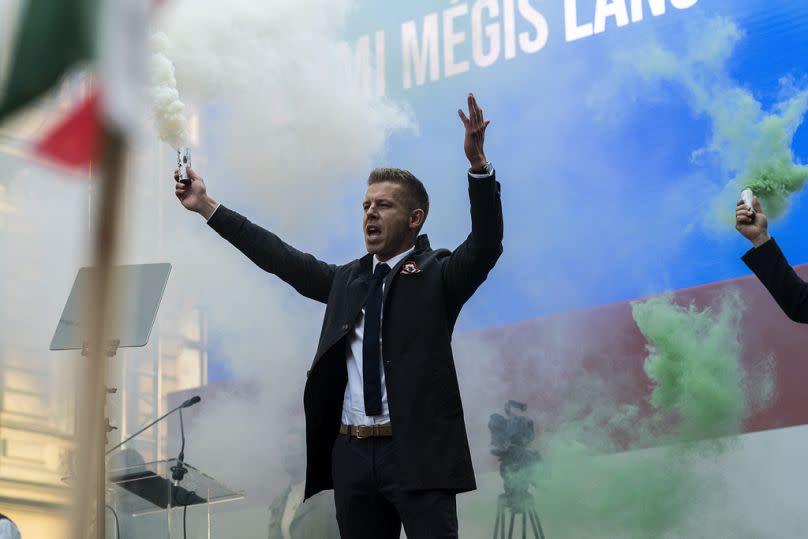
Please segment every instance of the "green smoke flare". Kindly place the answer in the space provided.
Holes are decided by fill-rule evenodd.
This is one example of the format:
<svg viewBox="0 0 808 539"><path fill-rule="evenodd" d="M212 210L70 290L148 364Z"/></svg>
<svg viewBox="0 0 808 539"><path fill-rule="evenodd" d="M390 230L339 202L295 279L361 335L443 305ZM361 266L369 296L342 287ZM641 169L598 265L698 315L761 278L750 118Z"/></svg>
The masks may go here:
<svg viewBox="0 0 808 539"><path fill-rule="evenodd" d="M706 154L715 154L726 176L723 192L715 202L720 223L734 223L734 205L742 189L749 187L759 197L764 209L771 218L778 218L787 211L790 195L803 189L808 175L808 167L795 162L791 146L796 131L802 123L808 107L808 89L796 87L787 77L780 80L783 99L767 112L758 99L730 77L727 64L743 33L729 18L717 17L692 24L685 30L683 39L677 35L676 44L661 44L654 39L617 54L616 63L647 82L666 81L675 83L686 90L689 104L695 113L708 116L712 123L712 134L707 146L692 153L695 160Z"/></svg>
<svg viewBox="0 0 808 539"><path fill-rule="evenodd" d="M788 207L788 198L792 193L802 190L808 177L808 166L793 165L793 155L790 147L791 141L808 108L808 92L802 92L781 106L781 113L767 116L757 124L758 137L754 148L750 151L745 173L739 178L738 183L741 188L750 188L761 200L770 217L775 218L784 214Z"/></svg>

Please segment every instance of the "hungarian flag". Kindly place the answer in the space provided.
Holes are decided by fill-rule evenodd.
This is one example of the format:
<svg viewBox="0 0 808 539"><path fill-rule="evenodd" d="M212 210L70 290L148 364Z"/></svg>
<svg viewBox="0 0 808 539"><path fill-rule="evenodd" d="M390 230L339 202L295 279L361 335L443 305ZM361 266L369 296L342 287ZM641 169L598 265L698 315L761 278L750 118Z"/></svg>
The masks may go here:
<svg viewBox="0 0 808 539"><path fill-rule="evenodd" d="M96 159L100 149L103 122L125 131L130 129L139 114L132 88L138 88L142 81L145 42L147 23L154 0L27 0L20 16L9 70L4 87L0 91L0 123L14 113L45 95L73 67L86 62L95 72L96 85L89 95L50 130L32 149L37 156L71 169L83 169Z"/></svg>

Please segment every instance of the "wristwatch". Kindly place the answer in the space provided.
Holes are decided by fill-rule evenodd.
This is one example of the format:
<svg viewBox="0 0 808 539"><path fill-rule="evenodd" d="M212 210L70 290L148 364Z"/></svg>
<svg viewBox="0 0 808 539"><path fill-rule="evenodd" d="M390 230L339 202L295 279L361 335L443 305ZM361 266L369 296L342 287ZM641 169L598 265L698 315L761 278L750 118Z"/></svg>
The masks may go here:
<svg viewBox="0 0 808 539"><path fill-rule="evenodd" d="M478 170L469 169L469 172L473 174L485 174L490 175L492 172L492 166L490 162L486 161L482 169Z"/></svg>

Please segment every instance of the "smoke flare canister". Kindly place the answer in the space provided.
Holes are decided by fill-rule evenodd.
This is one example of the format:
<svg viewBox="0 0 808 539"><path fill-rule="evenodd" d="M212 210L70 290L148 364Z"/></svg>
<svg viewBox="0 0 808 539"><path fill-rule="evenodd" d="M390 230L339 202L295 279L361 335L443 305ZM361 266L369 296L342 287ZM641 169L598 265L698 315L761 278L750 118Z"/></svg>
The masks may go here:
<svg viewBox="0 0 808 539"><path fill-rule="evenodd" d="M181 183L189 184L191 180L186 167L191 166L191 155L190 148L186 147L180 147L177 151L177 164L179 175L179 179Z"/></svg>
<svg viewBox="0 0 808 539"><path fill-rule="evenodd" d="M748 188L741 191L741 198L745 205L747 209L755 213L753 202L753 192Z"/></svg>

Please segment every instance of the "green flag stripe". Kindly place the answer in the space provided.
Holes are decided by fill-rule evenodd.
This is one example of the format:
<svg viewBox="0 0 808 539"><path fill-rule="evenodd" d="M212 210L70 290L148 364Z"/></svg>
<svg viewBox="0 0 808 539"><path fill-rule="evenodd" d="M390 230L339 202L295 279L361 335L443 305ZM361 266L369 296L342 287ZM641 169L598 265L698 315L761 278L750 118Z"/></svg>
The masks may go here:
<svg viewBox="0 0 808 539"><path fill-rule="evenodd" d="M98 0L29 0L24 9L14 46L13 55L5 89L0 95L0 122L13 112L41 96L56 84L68 69L75 63L92 58L95 42L96 14L98 10Z"/></svg>

